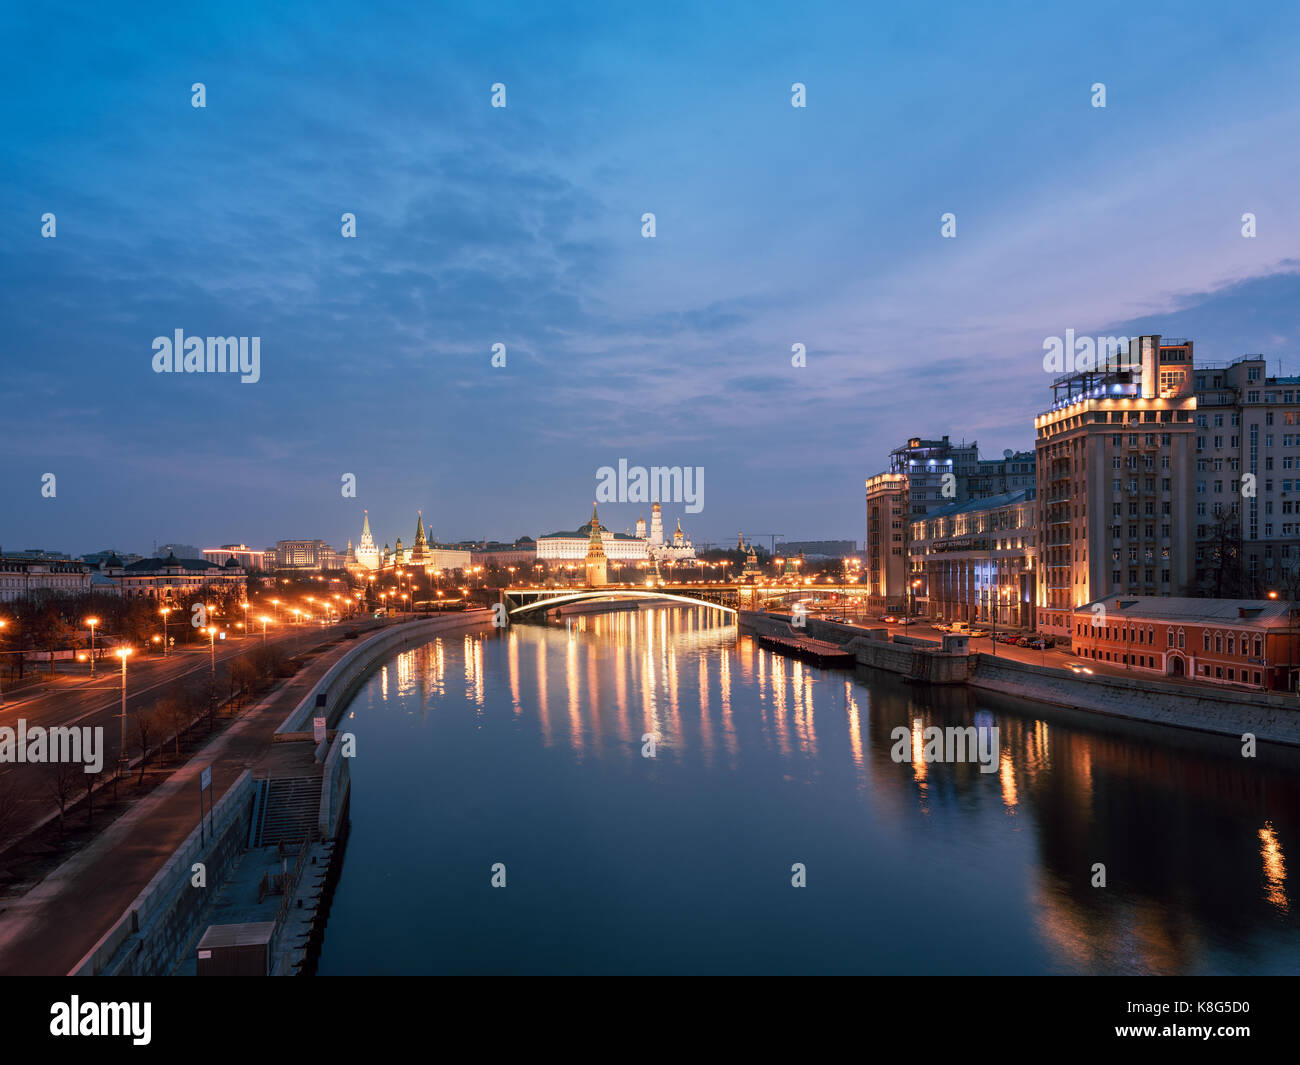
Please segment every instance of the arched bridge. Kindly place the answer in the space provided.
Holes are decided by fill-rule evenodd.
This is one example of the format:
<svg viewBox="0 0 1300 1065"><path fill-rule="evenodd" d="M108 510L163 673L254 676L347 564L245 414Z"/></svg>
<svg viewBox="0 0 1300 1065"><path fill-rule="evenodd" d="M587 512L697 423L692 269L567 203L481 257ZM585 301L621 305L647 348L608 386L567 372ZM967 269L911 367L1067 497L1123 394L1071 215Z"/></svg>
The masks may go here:
<svg viewBox="0 0 1300 1065"><path fill-rule="evenodd" d="M708 606L733 616L739 609L757 609L763 605L789 596L806 594L802 589L786 587L758 587L746 584L667 584L651 588L634 586L507 588L501 590L501 602L505 605L508 616L519 619L531 614L577 603L607 601L642 601L651 600Z"/></svg>

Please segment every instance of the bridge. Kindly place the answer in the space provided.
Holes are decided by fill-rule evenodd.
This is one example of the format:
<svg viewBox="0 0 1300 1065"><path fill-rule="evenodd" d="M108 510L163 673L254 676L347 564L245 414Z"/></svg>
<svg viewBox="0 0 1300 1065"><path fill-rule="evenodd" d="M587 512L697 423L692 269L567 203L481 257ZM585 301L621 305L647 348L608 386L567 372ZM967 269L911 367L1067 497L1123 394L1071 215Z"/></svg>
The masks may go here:
<svg viewBox="0 0 1300 1065"><path fill-rule="evenodd" d="M868 590L859 585L794 585L705 582L701 583L667 583L649 587L631 584L590 587L508 587L500 590L500 600L505 606L508 617L521 620L528 615L579 603L653 600L696 606L703 605L734 616L738 610L757 610L829 593L864 596Z"/></svg>

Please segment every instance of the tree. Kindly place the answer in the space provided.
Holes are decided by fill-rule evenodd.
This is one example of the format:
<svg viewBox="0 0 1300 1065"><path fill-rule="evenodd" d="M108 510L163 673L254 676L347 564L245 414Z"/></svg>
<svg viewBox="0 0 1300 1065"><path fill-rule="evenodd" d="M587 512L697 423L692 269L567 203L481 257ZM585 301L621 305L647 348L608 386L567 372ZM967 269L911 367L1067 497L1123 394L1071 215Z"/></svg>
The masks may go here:
<svg viewBox="0 0 1300 1065"><path fill-rule="evenodd" d="M63 833L67 805L75 791L77 783L76 774L84 774L81 764L64 761L55 761L46 764L46 778L48 789L58 803L60 820L60 834Z"/></svg>
<svg viewBox="0 0 1300 1065"><path fill-rule="evenodd" d="M1242 540L1240 528L1235 517L1229 514L1216 517L1204 546L1202 560L1198 568L1197 591L1200 595L1215 598L1245 598L1249 593L1242 565Z"/></svg>
<svg viewBox="0 0 1300 1065"><path fill-rule="evenodd" d="M144 779L150 748L150 742L156 732L156 714L152 711L142 710L135 715L135 722L137 734L137 744L141 751L140 774L137 784L142 784Z"/></svg>
<svg viewBox="0 0 1300 1065"><path fill-rule="evenodd" d="M94 789L100 777L100 772L89 772L83 771L81 775L86 794L87 810L87 826L93 825L93 807Z"/></svg>

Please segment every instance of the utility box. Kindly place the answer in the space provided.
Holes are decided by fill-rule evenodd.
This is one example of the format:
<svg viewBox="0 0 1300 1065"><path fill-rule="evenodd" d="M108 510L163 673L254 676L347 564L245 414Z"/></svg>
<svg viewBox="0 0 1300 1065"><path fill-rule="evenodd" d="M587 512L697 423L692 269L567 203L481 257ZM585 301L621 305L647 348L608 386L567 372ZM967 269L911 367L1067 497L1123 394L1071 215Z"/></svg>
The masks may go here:
<svg viewBox="0 0 1300 1065"><path fill-rule="evenodd" d="M274 921L236 924L212 925L206 929L197 948L197 976L265 976L269 974L270 962L270 945L275 929Z"/></svg>
<svg viewBox="0 0 1300 1065"><path fill-rule="evenodd" d="M953 634L944 634L942 641L942 649L944 653L965 655L969 653L969 636L965 634Z"/></svg>

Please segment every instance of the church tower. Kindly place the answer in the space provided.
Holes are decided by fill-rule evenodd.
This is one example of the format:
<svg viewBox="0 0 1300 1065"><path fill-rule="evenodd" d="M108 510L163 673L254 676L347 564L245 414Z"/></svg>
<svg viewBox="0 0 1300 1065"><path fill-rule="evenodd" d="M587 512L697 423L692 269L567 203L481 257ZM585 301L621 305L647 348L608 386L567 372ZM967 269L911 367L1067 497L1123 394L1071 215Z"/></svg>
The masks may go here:
<svg viewBox="0 0 1300 1065"><path fill-rule="evenodd" d="M662 546L664 543L664 533L663 529L661 505L659 502L654 502L652 509L652 515L650 535L648 543L652 546Z"/></svg>
<svg viewBox="0 0 1300 1065"><path fill-rule="evenodd" d="M589 545L585 560L586 585L590 587L607 585L607 558L604 550L600 525L595 504L593 504L593 512L590 523L590 532Z"/></svg>
<svg viewBox="0 0 1300 1065"><path fill-rule="evenodd" d="M427 546L425 531L422 520L422 510L419 510L417 520L417 528L415 541L410 553L409 560L411 565L420 568L426 567L430 562Z"/></svg>
<svg viewBox="0 0 1300 1065"><path fill-rule="evenodd" d="M380 564L380 554L375 544L371 531L368 519L368 509L364 513L362 536L355 550L355 558L357 563L370 570L378 569Z"/></svg>

